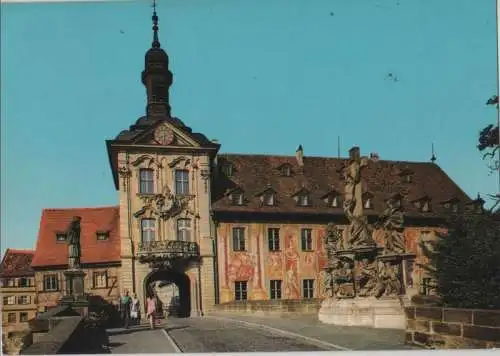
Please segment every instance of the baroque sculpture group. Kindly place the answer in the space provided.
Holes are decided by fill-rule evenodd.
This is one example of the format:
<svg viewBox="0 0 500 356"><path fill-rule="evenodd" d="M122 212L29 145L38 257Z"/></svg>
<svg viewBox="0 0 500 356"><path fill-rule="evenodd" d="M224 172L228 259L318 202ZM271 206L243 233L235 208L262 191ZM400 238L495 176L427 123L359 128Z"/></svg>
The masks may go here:
<svg viewBox="0 0 500 356"><path fill-rule="evenodd" d="M363 189L362 172L368 163L367 157L360 157L359 148L355 147L350 150L350 158L345 174L345 190L344 211L350 223L349 227L343 233L332 224L328 225L325 241L328 259L328 264L325 270L325 279L324 283L330 297L325 303L331 307L334 303L339 313L339 306L347 306L334 300L353 299L348 309L344 314L351 314L351 321L333 322L341 324L359 324L352 320L352 315L356 314L356 303L361 298L378 298L386 297L396 300L405 293L402 281L403 261L414 256L406 252L403 231L403 214L398 193L388 198L386 210L374 224L370 225L363 211ZM381 229L383 233L383 246L378 245L373 238L373 229Z"/></svg>

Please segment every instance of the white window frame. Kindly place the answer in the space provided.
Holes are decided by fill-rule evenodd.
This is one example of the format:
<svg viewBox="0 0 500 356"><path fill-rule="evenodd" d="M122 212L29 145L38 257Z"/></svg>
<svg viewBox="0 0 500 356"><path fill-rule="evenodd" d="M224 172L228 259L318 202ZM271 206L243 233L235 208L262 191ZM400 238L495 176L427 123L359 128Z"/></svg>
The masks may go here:
<svg viewBox="0 0 500 356"><path fill-rule="evenodd" d="M152 218L143 218L145 219L141 219L141 242L144 243L151 242L156 240L156 219Z"/></svg>
<svg viewBox="0 0 500 356"><path fill-rule="evenodd" d="M191 223L191 219L179 218L176 223L176 237L178 241L184 241L188 242L192 240L191 234L192 228Z"/></svg>
<svg viewBox="0 0 500 356"><path fill-rule="evenodd" d="M189 195L189 179L190 173L189 175L189 170L185 169L179 169L174 171L175 190L175 194L178 195Z"/></svg>
<svg viewBox="0 0 500 356"><path fill-rule="evenodd" d="M150 168L142 168L140 169L139 170L139 193L142 194L154 194L154 170Z"/></svg>

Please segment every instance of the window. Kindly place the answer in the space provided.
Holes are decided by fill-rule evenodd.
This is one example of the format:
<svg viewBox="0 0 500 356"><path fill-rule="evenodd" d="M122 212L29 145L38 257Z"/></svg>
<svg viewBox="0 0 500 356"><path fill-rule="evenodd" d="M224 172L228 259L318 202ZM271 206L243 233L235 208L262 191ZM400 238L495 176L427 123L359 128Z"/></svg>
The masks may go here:
<svg viewBox="0 0 500 356"><path fill-rule="evenodd" d="M16 300L15 296L7 296L9 297L4 297L3 300L3 305L14 305L16 304Z"/></svg>
<svg viewBox="0 0 500 356"><path fill-rule="evenodd" d="M231 196L231 200L233 205L243 205L243 194L241 193L233 193Z"/></svg>
<svg viewBox="0 0 500 356"><path fill-rule="evenodd" d="M265 193L263 199L264 205L271 206L273 206L275 203L274 194L272 193Z"/></svg>
<svg viewBox="0 0 500 356"><path fill-rule="evenodd" d="M104 271L93 272L93 288L107 288L107 273L108 272Z"/></svg>
<svg viewBox="0 0 500 356"><path fill-rule="evenodd" d="M291 167L289 165L285 165L281 167L281 173L283 176L287 176L287 177L291 176Z"/></svg>
<svg viewBox="0 0 500 356"><path fill-rule="evenodd" d="M20 316L19 321L22 322L28 322L28 313L26 312L20 312Z"/></svg>
<svg viewBox="0 0 500 356"><path fill-rule="evenodd" d="M247 282L245 281L236 281L235 283L234 281L235 287L235 300L247 300Z"/></svg>
<svg viewBox="0 0 500 356"><path fill-rule="evenodd" d="M140 183L139 192L142 194L153 194L154 192L154 185L153 170L151 169L140 169Z"/></svg>
<svg viewBox="0 0 500 356"><path fill-rule="evenodd" d="M367 198L365 201L364 206L365 209L371 209L372 207L372 203L371 198Z"/></svg>
<svg viewBox="0 0 500 356"><path fill-rule="evenodd" d="M24 278L20 278L18 282L18 286L22 288L31 287L31 280L30 278L26 278L22 277Z"/></svg>
<svg viewBox="0 0 500 356"><path fill-rule="evenodd" d="M281 299L281 287L282 281L280 280L270 280L270 299Z"/></svg>
<svg viewBox="0 0 500 356"><path fill-rule="evenodd" d="M45 275L44 278L44 291L58 291L59 289L59 285L57 275L53 275L55 274L51 275Z"/></svg>
<svg viewBox="0 0 500 356"><path fill-rule="evenodd" d="M245 251L245 229L242 227L237 227L232 229L232 231L233 251Z"/></svg>
<svg viewBox="0 0 500 356"><path fill-rule="evenodd" d="M176 170L175 173L175 191L177 195L188 195L189 193L189 171L187 170Z"/></svg>
<svg viewBox="0 0 500 356"><path fill-rule="evenodd" d="M17 304L22 305L26 305L31 304L31 296L25 295L21 295L23 296L18 296Z"/></svg>
<svg viewBox="0 0 500 356"><path fill-rule="evenodd" d="M304 228L302 229L301 230L301 247L302 251L312 251L312 229L308 228Z"/></svg>
<svg viewBox="0 0 500 356"><path fill-rule="evenodd" d="M16 323L16 313L8 313L8 322L9 324Z"/></svg>
<svg viewBox="0 0 500 356"><path fill-rule="evenodd" d="M337 208L339 205L339 197L337 196L333 196L330 201L330 206L334 208Z"/></svg>
<svg viewBox="0 0 500 356"><path fill-rule="evenodd" d="M1 286L4 287L14 287L14 281L13 279L5 278L1 280L2 282Z"/></svg>
<svg viewBox="0 0 500 356"><path fill-rule="evenodd" d="M423 278L422 281L420 294L425 295L429 295L431 287L431 279L429 278Z"/></svg>
<svg viewBox="0 0 500 356"><path fill-rule="evenodd" d="M298 204L301 206L308 206L309 204L309 196L307 194L303 194L298 197Z"/></svg>
<svg viewBox="0 0 500 356"><path fill-rule="evenodd" d="M430 210L430 205L429 201L424 201L421 208L422 212L429 212Z"/></svg>
<svg viewBox="0 0 500 356"><path fill-rule="evenodd" d="M191 220L189 219L178 219L177 222L177 240L182 241L191 241Z"/></svg>
<svg viewBox="0 0 500 356"><path fill-rule="evenodd" d="M155 241L155 231L156 233L155 224L155 219L142 219L141 222L141 240L143 243L148 242Z"/></svg>
<svg viewBox="0 0 500 356"><path fill-rule="evenodd" d="M60 242L65 241L66 241L66 233L56 233L56 241Z"/></svg>
<svg viewBox="0 0 500 356"><path fill-rule="evenodd" d="M279 251L280 249L280 243L279 228L269 228L268 231L268 243L269 251Z"/></svg>
<svg viewBox="0 0 500 356"><path fill-rule="evenodd" d="M109 236L109 233L107 232L97 232L96 234L97 240L101 241L108 240Z"/></svg>
<svg viewBox="0 0 500 356"><path fill-rule="evenodd" d="M459 209L458 203L452 203L451 208L451 209L453 213L457 213Z"/></svg>
<svg viewBox="0 0 500 356"><path fill-rule="evenodd" d="M223 170L224 172L227 176L227 177L231 177L233 174L234 168L233 170L233 166L232 164L228 164L224 166Z"/></svg>
<svg viewBox="0 0 500 356"><path fill-rule="evenodd" d="M303 293L303 297L306 298L314 298L314 280L312 279L306 279L304 280L303 281L302 287Z"/></svg>

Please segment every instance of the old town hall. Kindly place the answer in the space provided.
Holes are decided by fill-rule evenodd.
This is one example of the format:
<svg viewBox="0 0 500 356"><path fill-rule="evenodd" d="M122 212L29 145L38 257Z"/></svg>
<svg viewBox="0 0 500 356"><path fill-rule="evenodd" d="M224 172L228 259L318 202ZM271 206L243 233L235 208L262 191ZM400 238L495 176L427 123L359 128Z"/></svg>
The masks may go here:
<svg viewBox="0 0 500 356"><path fill-rule="evenodd" d="M349 225L343 209L345 158L309 157L302 146L291 148L292 156L275 156L268 154L221 154L223 145L208 139L185 124L190 118L183 120L171 116L169 93L173 80L168 54L160 45L156 10L153 17L153 39L151 47L146 53L141 79L147 93L146 113L114 138L106 141L109 160L118 197L117 206L43 210L36 249L31 264L35 277L37 308L41 311L57 304L65 289L63 271L67 268L68 252L65 231L73 216L81 216L81 260L85 275L85 291L114 303L122 292L136 293L142 301L147 291L155 291L165 307L175 307L177 313L185 315L203 315L219 304L242 300L297 299L320 299L326 294L322 276L327 260L323 239L327 224L332 223L341 229ZM483 200L469 198L435 162L386 161L371 153L364 171L363 204L368 219L375 219L385 210L387 199L396 197L404 209L405 223L404 230L405 246L417 257L404 263L403 283L409 293L425 293L427 277L417 265L422 258L418 243L433 238L440 225L440 220L446 213L468 210L478 212L482 210Z"/></svg>

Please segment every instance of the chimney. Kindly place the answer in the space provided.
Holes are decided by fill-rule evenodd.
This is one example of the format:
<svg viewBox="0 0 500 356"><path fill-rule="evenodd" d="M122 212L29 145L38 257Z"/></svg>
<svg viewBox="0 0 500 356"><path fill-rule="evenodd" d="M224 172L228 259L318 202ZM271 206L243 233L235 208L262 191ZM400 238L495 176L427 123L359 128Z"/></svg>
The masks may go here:
<svg viewBox="0 0 500 356"><path fill-rule="evenodd" d="M379 161L379 157L378 153L374 152L373 152L371 153L370 154L370 158L373 162L377 162Z"/></svg>
<svg viewBox="0 0 500 356"><path fill-rule="evenodd" d="M297 162L300 167L303 167L303 149L302 145L299 145L296 151L296 156Z"/></svg>

